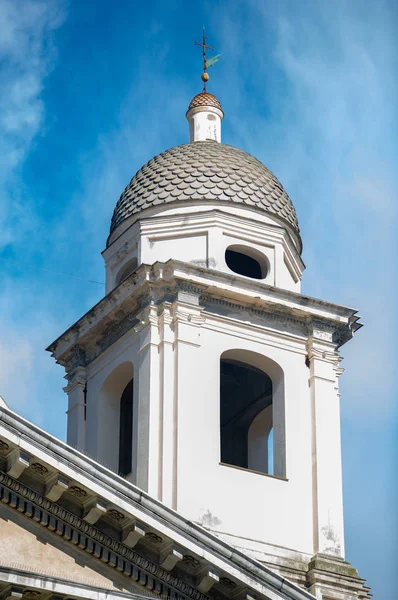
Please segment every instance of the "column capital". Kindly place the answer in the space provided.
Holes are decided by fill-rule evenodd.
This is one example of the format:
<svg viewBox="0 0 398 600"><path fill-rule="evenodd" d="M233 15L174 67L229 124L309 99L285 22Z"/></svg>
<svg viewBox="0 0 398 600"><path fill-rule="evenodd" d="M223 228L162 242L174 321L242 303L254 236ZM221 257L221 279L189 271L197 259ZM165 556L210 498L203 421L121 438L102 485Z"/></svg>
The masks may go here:
<svg viewBox="0 0 398 600"><path fill-rule="evenodd" d="M65 393L69 394L77 388L81 388L83 389L86 384L87 378L87 373L85 367L77 367L68 377L68 383L63 389Z"/></svg>
<svg viewBox="0 0 398 600"><path fill-rule="evenodd" d="M314 338L309 338L306 343L307 355L307 364L310 369L310 378L314 377L319 377L335 381L337 383L338 378L345 370L339 365L343 359L334 345L324 341L315 340Z"/></svg>

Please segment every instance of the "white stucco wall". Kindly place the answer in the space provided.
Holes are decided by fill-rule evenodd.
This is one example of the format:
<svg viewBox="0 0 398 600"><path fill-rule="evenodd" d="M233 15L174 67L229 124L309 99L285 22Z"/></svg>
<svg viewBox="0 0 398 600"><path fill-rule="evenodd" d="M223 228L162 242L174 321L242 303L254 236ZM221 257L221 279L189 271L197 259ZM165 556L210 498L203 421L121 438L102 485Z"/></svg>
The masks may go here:
<svg viewBox="0 0 398 600"><path fill-rule="evenodd" d="M189 123L189 142L212 140L216 142L221 142L221 121L223 117L223 112L215 107L209 106L207 107L201 106L188 111L186 116Z"/></svg>
<svg viewBox="0 0 398 600"><path fill-rule="evenodd" d="M262 281L273 286L299 292L304 265L294 242L289 233L279 222L266 215L238 205L224 206L208 203L204 206L195 203L191 206L177 207L162 207L155 210L144 211L140 218L121 234L103 253L106 266L106 292L110 291L119 283L120 273L125 273L126 265L133 264L136 258L138 264L153 264L158 261L165 262L170 259L179 260L223 272L232 273L225 261L225 251L231 246L247 252L267 265L267 274Z"/></svg>
<svg viewBox="0 0 398 600"><path fill-rule="evenodd" d="M288 322L285 326L266 324L259 318L218 306L205 308L181 301L173 304L163 303L159 314L156 306L148 307L141 316L142 323L122 337L87 368L87 392L86 451L117 471L119 430L117 407L104 391L113 371L129 364L127 377L121 377L117 386L120 393L127 383L134 367L133 482L185 516L220 532L308 553L320 551L339 555L343 553L343 532L341 486L341 467L338 408L339 400L333 362L322 355L312 358L310 369L305 363L307 352L307 338L295 331ZM242 360L266 371L274 383L273 417L275 474L280 478L220 464L220 357L231 350L244 352Z"/></svg>
<svg viewBox="0 0 398 600"><path fill-rule="evenodd" d="M212 305L200 305L198 297L171 303L153 301L137 316L139 323L105 351L87 367L86 419L83 423L83 381L69 384L70 403L68 440L80 439L78 445L102 462L117 470L119 441L119 408L117 400L134 371L133 452L133 482L187 517L221 533L283 547L310 554L318 551L342 555L344 550L338 385L336 375L336 354L328 333L316 343L327 349L309 353L308 336L288 318L285 323L266 322L255 314L219 301ZM294 235L273 216L242 206L205 203L186 203L182 206L157 207L141 213L139 219L121 227L120 234L103 253L107 274L107 292L112 291L130 265L165 263L171 259L204 267L215 279L218 272L232 274L225 260L226 248L242 249L254 257L263 257L267 268L263 284L299 293L303 265ZM229 351L247 352L247 362L265 371L273 381L273 408L272 421L274 445L274 477L220 463L220 356ZM244 302L246 290L240 277L231 281L232 290ZM257 447L265 446L264 456L257 459L250 454L250 465L266 464L266 434L263 441L257 436ZM128 365L129 377L119 371L117 377L111 374L121 365ZM248 302L255 303L257 296L249 295ZM107 392L112 376L116 383Z"/></svg>

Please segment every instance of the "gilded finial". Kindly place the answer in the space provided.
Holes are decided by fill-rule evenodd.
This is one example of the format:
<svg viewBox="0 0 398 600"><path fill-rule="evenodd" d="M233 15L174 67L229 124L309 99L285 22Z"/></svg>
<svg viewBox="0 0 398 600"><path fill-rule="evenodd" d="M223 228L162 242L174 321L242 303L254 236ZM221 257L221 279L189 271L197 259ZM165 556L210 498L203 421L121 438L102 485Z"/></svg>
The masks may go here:
<svg viewBox="0 0 398 600"><path fill-rule="evenodd" d="M208 49L214 52L214 47L206 44L205 28L203 26L202 37L202 42L200 43L195 41L194 44L202 47L203 65L203 72L201 78L204 84L203 92L206 92L206 84L209 79L209 74L207 73L207 69L215 64L219 59L220 55L217 55L208 59L207 60L206 50Z"/></svg>

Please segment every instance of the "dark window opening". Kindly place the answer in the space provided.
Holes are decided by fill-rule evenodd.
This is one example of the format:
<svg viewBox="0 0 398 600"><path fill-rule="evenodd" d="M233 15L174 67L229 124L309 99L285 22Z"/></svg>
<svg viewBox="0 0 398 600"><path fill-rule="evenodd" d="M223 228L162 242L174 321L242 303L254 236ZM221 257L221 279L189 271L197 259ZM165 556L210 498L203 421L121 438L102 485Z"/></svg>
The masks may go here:
<svg viewBox="0 0 398 600"><path fill-rule="evenodd" d="M119 473L122 475L128 475L132 470L132 444L133 422L133 385L134 379L131 379L123 391L120 402L120 417L119 440Z"/></svg>
<svg viewBox="0 0 398 600"><path fill-rule="evenodd" d="M234 272L241 275L257 279L263 279L266 275L266 273L260 262L251 256L235 250L227 249L225 253L225 258L227 266Z"/></svg>
<svg viewBox="0 0 398 600"><path fill-rule="evenodd" d="M233 360L221 360L220 367L220 426L221 448L221 462L227 464L266 473L270 472L268 452L269 442L269 435L272 428L272 381L266 373L250 365Z"/></svg>

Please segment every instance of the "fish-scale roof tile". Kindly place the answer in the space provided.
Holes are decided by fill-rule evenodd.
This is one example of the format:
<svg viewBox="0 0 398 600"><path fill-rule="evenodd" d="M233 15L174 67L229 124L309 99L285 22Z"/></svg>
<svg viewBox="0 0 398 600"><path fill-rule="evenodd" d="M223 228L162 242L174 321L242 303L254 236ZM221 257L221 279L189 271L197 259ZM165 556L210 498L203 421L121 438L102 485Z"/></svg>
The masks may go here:
<svg viewBox="0 0 398 600"><path fill-rule="evenodd" d="M218 200L222 202L232 202L250 206L276 216L283 220L299 235L299 229L296 213L292 202L280 183L268 168L255 158L247 153L234 147L212 141L201 141L177 146L156 156L138 171L125 189L116 205L111 222L111 233L126 219L138 212L157 205L178 201L200 200L202 202Z"/></svg>

